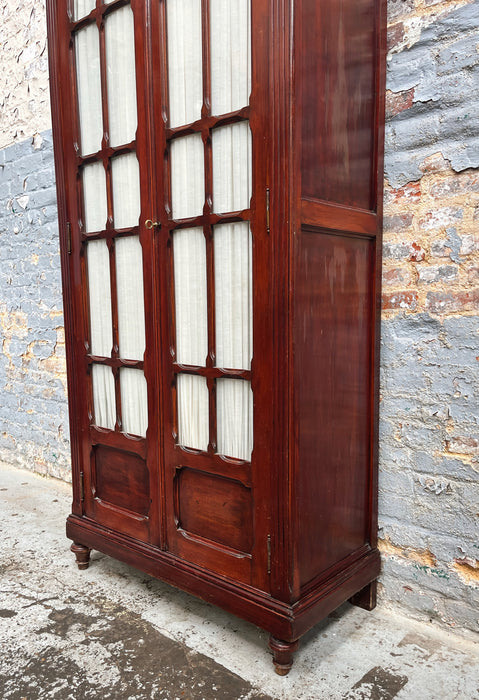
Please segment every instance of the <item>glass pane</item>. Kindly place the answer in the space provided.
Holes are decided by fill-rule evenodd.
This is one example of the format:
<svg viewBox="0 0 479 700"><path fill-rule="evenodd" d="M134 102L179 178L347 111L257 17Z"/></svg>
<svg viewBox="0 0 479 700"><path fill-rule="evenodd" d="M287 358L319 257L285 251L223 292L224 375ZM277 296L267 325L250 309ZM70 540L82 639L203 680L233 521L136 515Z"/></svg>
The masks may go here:
<svg viewBox="0 0 479 700"><path fill-rule="evenodd" d="M94 23L89 25L78 31L75 38L77 82L81 141L81 154L84 155L100 151L103 133L101 87L100 66L99 36L97 27Z"/></svg>
<svg viewBox="0 0 479 700"><path fill-rule="evenodd" d="M177 363L190 365L205 366L208 349L207 328L207 302L206 247L205 237L201 228L195 228L175 231L173 237L174 270L175 288L176 352Z"/></svg>
<svg viewBox="0 0 479 700"><path fill-rule="evenodd" d="M211 88L212 110L213 114L218 115L237 110L248 105L251 88L251 29L250 8L251 0L210 0L211 73Z"/></svg>
<svg viewBox="0 0 479 700"><path fill-rule="evenodd" d="M216 383L217 403L217 429L218 453L227 456L250 461L253 444L253 395L250 382L234 379L218 379Z"/></svg>
<svg viewBox="0 0 479 700"><path fill-rule="evenodd" d="M215 308L216 318L216 366L233 369L250 369L252 352L252 239L248 221L221 225L214 227Z"/></svg>
<svg viewBox="0 0 479 700"><path fill-rule="evenodd" d="M109 253L106 241L99 240L87 242L87 258L90 314L91 354L110 358L113 344L110 277Z"/></svg>
<svg viewBox="0 0 479 700"><path fill-rule="evenodd" d="M145 437L148 425L147 385L145 377L141 370L126 368L121 368L120 373L121 407L122 413L122 431L129 434Z"/></svg>
<svg viewBox="0 0 479 700"><path fill-rule="evenodd" d="M82 173L84 208L84 225L86 233L100 231L106 229L107 211L106 176L104 167L101 162L97 162L84 166Z"/></svg>
<svg viewBox="0 0 479 700"><path fill-rule="evenodd" d="M142 360L145 349L145 323L143 285L143 271L142 250L138 235L133 237L117 238L115 242L115 250L117 285L119 336L119 352L122 359Z"/></svg>
<svg viewBox="0 0 479 700"><path fill-rule="evenodd" d="M178 444L185 447L207 451L209 439L209 399L206 378L187 374L180 374L177 378L178 425Z"/></svg>
<svg viewBox="0 0 479 700"><path fill-rule="evenodd" d="M141 207L140 200L140 191L139 168L138 160L133 152L113 158L111 161L113 190L114 227L119 229L138 226Z"/></svg>
<svg viewBox="0 0 479 700"><path fill-rule="evenodd" d="M185 218L202 215L205 199L204 174L204 150L201 134L192 134L194 135L176 139L171 142L171 149L170 153L171 163L172 214L174 219Z"/></svg>
<svg viewBox="0 0 479 700"><path fill-rule="evenodd" d="M172 127L183 125L200 119L203 99L202 68L202 41L201 0L172 0L167 3L168 66L169 102L169 122Z"/></svg>
<svg viewBox="0 0 479 700"><path fill-rule="evenodd" d="M217 213L225 213L249 208L252 189L252 167L251 134L248 122L242 122L212 130L213 167L213 211Z"/></svg>
<svg viewBox="0 0 479 700"><path fill-rule="evenodd" d="M92 368L93 393L94 411L94 424L100 427L106 428L113 430L115 426L116 418L116 410L115 387L113 374L111 368L106 366L94 364Z"/></svg>
<svg viewBox="0 0 479 700"><path fill-rule="evenodd" d="M133 13L130 6L126 5L110 14L105 21L105 33L107 76L107 85L109 112L109 129L110 145L114 147L128 143L135 139L137 124L134 30L134 22Z"/></svg>
<svg viewBox="0 0 479 700"><path fill-rule="evenodd" d="M81 18L85 16L91 12L95 8L96 4L96 0L74 0L74 19L76 20Z"/></svg>

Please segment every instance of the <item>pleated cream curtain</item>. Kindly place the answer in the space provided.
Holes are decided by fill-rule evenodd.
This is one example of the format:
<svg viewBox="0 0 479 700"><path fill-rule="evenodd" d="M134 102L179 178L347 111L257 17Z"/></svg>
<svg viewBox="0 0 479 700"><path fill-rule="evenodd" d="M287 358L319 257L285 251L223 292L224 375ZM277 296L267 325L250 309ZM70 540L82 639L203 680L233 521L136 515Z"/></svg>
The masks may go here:
<svg viewBox="0 0 479 700"><path fill-rule="evenodd" d="M90 343L91 353L96 356L110 357L113 346L112 319L109 255L107 243L102 240L87 242L87 256L88 278L90 310Z"/></svg>
<svg viewBox="0 0 479 700"><path fill-rule="evenodd" d="M251 0L210 0L211 89L212 111L214 115L224 114L241 109L249 103L249 97L251 89L251 19L250 14Z"/></svg>
<svg viewBox="0 0 479 700"><path fill-rule="evenodd" d="M202 215L205 201L204 168L204 148L200 133L184 137L175 139L170 144L171 177L172 215L174 219L187 218Z"/></svg>
<svg viewBox="0 0 479 700"><path fill-rule="evenodd" d="M92 369L93 398L94 406L94 423L98 426L112 430L115 428L116 417L115 382L111 368L103 365L93 364Z"/></svg>
<svg viewBox="0 0 479 700"><path fill-rule="evenodd" d="M99 33L96 24L90 24L77 32L75 38L75 45L77 80L78 102L80 122L81 146L81 154L86 155L100 150L103 133L101 89Z"/></svg>
<svg viewBox="0 0 479 700"><path fill-rule="evenodd" d="M96 162L84 166L82 173L83 192L84 204L84 220L85 232L89 233L101 231L106 228L107 210L106 177L104 168L102 162Z"/></svg>
<svg viewBox="0 0 479 700"><path fill-rule="evenodd" d="M94 9L96 4L96 0L74 0L74 19L80 19L88 14Z"/></svg>
<svg viewBox="0 0 479 700"><path fill-rule="evenodd" d="M128 4L107 16L105 23L105 40L107 71L107 87L109 114L109 131L110 145L114 147L128 143L135 139L137 124L136 90L134 36L134 21L132 9Z"/></svg>
<svg viewBox="0 0 479 700"><path fill-rule="evenodd" d="M187 124L200 119L203 100L202 67L202 36L201 13L201 0L168 0L166 4L168 29L168 67L169 89L169 118L170 126L174 127Z"/></svg>
<svg viewBox="0 0 479 700"><path fill-rule="evenodd" d="M229 369L250 369L252 353L252 241L248 222L218 225L214 229L215 310L216 332L216 365ZM214 114L224 114L248 105L251 86L250 54L250 0L210 0L212 109ZM177 362L204 367L207 354L207 305L206 248L203 229L178 229L173 235L175 290L176 349ZM170 114L170 126L181 126L200 118L202 99L201 17L199 0L169 0L167 4ZM252 189L252 150L249 123L242 122L215 129L212 134L213 172L213 209L215 213L226 213L249 209ZM218 452L230 457L250 460L253 443L253 399L250 382L226 378L216 382ZM204 181L204 147L200 134L174 139L170 147L172 214L174 219L202 215L205 198ZM177 382L177 392L179 443L185 447L207 450L209 438L209 396L205 378L180 372Z"/></svg>
<svg viewBox="0 0 479 700"><path fill-rule="evenodd" d="M105 20L105 35L110 144L114 147L129 143L136 138L137 118L133 13L129 4L112 12ZM143 360L145 348L145 327L142 249L137 234L114 238L118 312L119 354L122 359ZM101 104L101 91L98 28L93 24L78 31L75 40L82 154L92 153L100 149L103 130ZM110 256L105 240L87 242L86 249L89 295L91 354L110 358L113 344ZM139 166L135 152L111 158L111 171L113 194L113 216L115 229L131 228L138 225L141 208ZM121 419L123 432L144 436L147 429L147 388L143 370L123 367L120 371ZM106 177L103 162L87 164L82 173L85 232L90 233L105 230L107 214ZM114 378L111 368L94 363L92 370L94 421L100 427L114 429L117 411ZM77 1L74 7L75 17L82 17L93 9L94 3Z"/></svg>

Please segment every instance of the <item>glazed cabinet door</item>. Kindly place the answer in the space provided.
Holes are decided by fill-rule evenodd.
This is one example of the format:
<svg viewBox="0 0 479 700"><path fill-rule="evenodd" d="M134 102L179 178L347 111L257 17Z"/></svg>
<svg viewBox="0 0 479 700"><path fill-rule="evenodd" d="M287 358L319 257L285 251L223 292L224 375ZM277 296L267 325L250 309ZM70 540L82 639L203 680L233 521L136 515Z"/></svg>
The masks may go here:
<svg viewBox="0 0 479 700"><path fill-rule="evenodd" d="M66 219L63 252L63 265L69 348L69 383L74 475L74 513L135 539L156 544L160 541L159 506L158 434L156 424L158 390L154 362L154 332L155 300L152 290L153 233L143 223L152 210L147 110L145 24L145 2L76 0L56 3L54 10L57 33L55 75L61 120L64 189L59 198Z"/></svg>
<svg viewBox="0 0 479 700"><path fill-rule="evenodd" d="M67 229L63 261L71 343L70 374L75 490L74 512L104 527L156 546L200 567L266 589L268 581L271 396L270 245L267 217L269 157L268 102L268 2L245 0L74 0L49 5L57 26L55 75L64 104L60 106Z"/></svg>
<svg viewBox="0 0 479 700"><path fill-rule="evenodd" d="M267 443L271 416L262 414L261 406L267 404L268 350L268 238L266 220L267 156L265 147L267 90L266 57L266 3L247 0L169 0L159 3L157 60L163 80L156 99L165 122L158 154L165 175L164 189L158 193L165 205L161 213L160 252L164 343L162 347L166 513L167 549L188 561L234 579L264 587L267 580Z"/></svg>

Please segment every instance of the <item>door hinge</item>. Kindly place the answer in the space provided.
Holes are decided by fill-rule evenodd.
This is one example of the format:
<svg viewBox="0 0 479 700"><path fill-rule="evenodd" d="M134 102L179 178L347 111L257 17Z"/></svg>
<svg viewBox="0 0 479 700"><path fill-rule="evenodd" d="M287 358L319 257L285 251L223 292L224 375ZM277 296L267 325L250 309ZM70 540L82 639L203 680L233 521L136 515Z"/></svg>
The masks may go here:
<svg viewBox="0 0 479 700"><path fill-rule="evenodd" d="M266 227L267 233L269 236L270 232L270 189L266 187Z"/></svg>
<svg viewBox="0 0 479 700"><path fill-rule="evenodd" d="M270 574L271 572L271 535L267 535L267 573Z"/></svg>
<svg viewBox="0 0 479 700"><path fill-rule="evenodd" d="M67 236L67 252L70 256L72 252L72 241L71 226L70 222L67 222L66 226Z"/></svg>
<svg viewBox="0 0 479 700"><path fill-rule="evenodd" d="M80 500L83 501L84 501L85 496L84 483L84 476L83 472L80 472L79 478L80 496Z"/></svg>

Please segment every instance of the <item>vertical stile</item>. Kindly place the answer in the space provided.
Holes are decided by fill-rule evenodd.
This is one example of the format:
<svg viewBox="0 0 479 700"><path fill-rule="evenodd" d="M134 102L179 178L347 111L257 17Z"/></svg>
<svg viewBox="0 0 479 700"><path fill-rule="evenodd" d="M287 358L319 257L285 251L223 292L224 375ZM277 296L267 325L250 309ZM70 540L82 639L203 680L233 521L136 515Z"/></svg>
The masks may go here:
<svg viewBox="0 0 479 700"><path fill-rule="evenodd" d="M96 23L98 28L100 44L100 67L101 85L102 107L103 127L102 148L103 150L109 146L109 123L108 106L107 83L107 65L106 56L105 33L105 25L103 13L97 12Z"/></svg>
<svg viewBox="0 0 479 700"><path fill-rule="evenodd" d="M123 426L122 419L121 396L120 371L120 367L116 364L113 369L115 388L116 412L115 431L122 431Z"/></svg>
<svg viewBox="0 0 479 700"><path fill-rule="evenodd" d="M202 32L203 84L203 94L202 119L211 116L211 81L210 58L210 23L209 0L201 0L202 10Z"/></svg>
<svg viewBox="0 0 479 700"><path fill-rule="evenodd" d="M112 358L119 359L119 335L116 268L113 199L113 188L111 159L104 154L103 161L106 172L107 202L107 242L109 251L110 271L110 280L113 341ZM105 23L100 4L97 0L97 24L100 36L100 60L103 130L102 148L105 152L109 145L109 115L105 34ZM119 370L116 365L113 370L115 386L116 412L115 430L120 432L122 423L121 414L121 394Z"/></svg>
<svg viewBox="0 0 479 700"><path fill-rule="evenodd" d="M171 398L171 411L169 415L165 412L165 434L168 429L175 444L178 434L178 415L176 378L173 366L176 355L176 321L174 287L173 232L173 226L170 218L172 210L171 175L171 164L169 144L166 139L166 128L169 122L168 63L168 35L166 9L166 0L159 0L159 42L160 50L159 62L161 79L160 90L160 114L162 115L163 127L159 129L159 142L158 153L164 185L160 213L160 219L166 240L160 249L160 268L164 270L165 280L161 290L167 295L163 299L163 308L170 310L163 319L164 338L163 365L166 377L165 388ZM169 441L169 434L165 439Z"/></svg>
<svg viewBox="0 0 479 700"><path fill-rule="evenodd" d="M214 367L216 363L215 318L214 247L214 237L212 225L204 225L204 231L206 242L207 285L208 352L206 363L207 367ZM210 21L209 0L202 0L202 55L203 93L202 120L211 116L211 81L210 58ZM211 130L205 126L203 133L205 160L204 158L205 176L205 215L210 216L213 210L213 163ZM216 380L212 378L207 378L209 415L209 441L208 450L210 454L215 454L217 447L216 400Z"/></svg>

